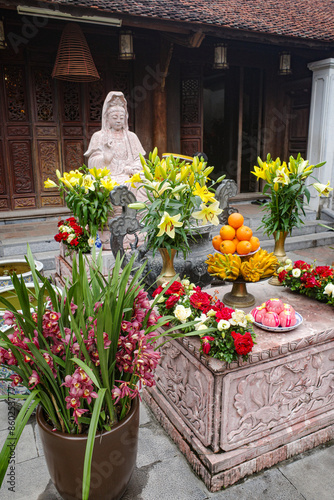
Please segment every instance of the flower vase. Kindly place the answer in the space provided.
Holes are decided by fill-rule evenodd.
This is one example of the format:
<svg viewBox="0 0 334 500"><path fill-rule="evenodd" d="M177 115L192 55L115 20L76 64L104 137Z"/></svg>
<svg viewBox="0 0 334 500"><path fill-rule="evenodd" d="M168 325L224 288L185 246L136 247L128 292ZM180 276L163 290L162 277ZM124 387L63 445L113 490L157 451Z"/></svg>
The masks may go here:
<svg viewBox="0 0 334 500"><path fill-rule="evenodd" d="M280 263L284 262L287 258L287 257L284 246L285 246L285 241L288 233L286 230L285 232L281 231L278 238L276 238L277 233L275 231L274 233L275 243L274 250L273 252L279 262ZM269 284L276 286L282 286L280 282L279 281L278 276L274 276L269 280ZM279 268L280 264L276 267Z"/></svg>
<svg viewBox="0 0 334 500"><path fill-rule="evenodd" d="M176 249L171 249L170 255L166 248L159 248L159 251L162 257L162 269L160 274L157 280L158 287L162 285L169 282L176 274L174 267L174 258L176 254Z"/></svg>

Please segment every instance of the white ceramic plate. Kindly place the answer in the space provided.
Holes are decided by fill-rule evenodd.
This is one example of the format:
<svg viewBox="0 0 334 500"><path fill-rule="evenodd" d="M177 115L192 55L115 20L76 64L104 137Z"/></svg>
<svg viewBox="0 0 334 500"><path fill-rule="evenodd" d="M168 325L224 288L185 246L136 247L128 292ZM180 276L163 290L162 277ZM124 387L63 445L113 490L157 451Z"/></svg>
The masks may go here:
<svg viewBox="0 0 334 500"><path fill-rule="evenodd" d="M255 321L254 320L254 324L260 328L270 332L273 333L282 333L290 331L298 327L303 321L303 317L297 312L295 312L296 320L297 320L295 325L288 327L269 327Z"/></svg>

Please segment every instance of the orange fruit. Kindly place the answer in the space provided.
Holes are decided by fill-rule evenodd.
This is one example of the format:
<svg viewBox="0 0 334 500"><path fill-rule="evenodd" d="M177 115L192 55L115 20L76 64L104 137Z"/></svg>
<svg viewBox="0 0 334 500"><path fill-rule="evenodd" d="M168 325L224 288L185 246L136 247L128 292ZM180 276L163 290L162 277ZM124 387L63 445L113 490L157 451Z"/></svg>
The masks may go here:
<svg viewBox="0 0 334 500"><path fill-rule="evenodd" d="M239 240L240 242L244 240L248 240L249 241L253 234L251 229L247 226L242 225L242 226L238 228L236 232L236 236Z"/></svg>
<svg viewBox="0 0 334 500"><path fill-rule="evenodd" d="M235 244L230 240L223 240L220 246L220 251L225 254L231 254L235 253L236 249Z"/></svg>
<svg viewBox="0 0 334 500"><path fill-rule="evenodd" d="M239 213L232 213L228 218L228 224L234 228L235 229L236 229L242 226L244 222L244 217Z"/></svg>
<svg viewBox="0 0 334 500"><path fill-rule="evenodd" d="M237 246L237 245L239 242L239 240L235 237L232 241L235 245L236 248Z"/></svg>
<svg viewBox="0 0 334 500"><path fill-rule="evenodd" d="M223 240L222 239L220 235L215 235L212 240L212 244L215 250L220 251L220 246Z"/></svg>
<svg viewBox="0 0 334 500"><path fill-rule="evenodd" d="M258 237L252 236L249 241L251 245L252 249L251 251L254 252L260 247L260 242Z"/></svg>
<svg viewBox="0 0 334 500"><path fill-rule="evenodd" d="M235 233L236 235L235 229L233 228L229 225L225 225L221 227L220 231L220 235L223 241L224 240L233 240L235 237Z"/></svg>
<svg viewBox="0 0 334 500"><path fill-rule="evenodd" d="M250 242L246 240L243 240L239 242L236 249L238 254L241 255L246 255L252 251L252 247Z"/></svg>

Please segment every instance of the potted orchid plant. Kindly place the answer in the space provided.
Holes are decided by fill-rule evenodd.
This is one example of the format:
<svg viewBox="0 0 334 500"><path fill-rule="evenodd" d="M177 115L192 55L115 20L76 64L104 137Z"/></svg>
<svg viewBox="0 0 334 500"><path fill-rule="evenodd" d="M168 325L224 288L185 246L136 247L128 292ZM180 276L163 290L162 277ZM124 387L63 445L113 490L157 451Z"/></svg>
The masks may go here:
<svg viewBox="0 0 334 500"><path fill-rule="evenodd" d="M138 433L138 394L141 387L154 385L154 371L160 356L155 349L155 342L160 335L175 338L189 334L190 322L161 331L161 327L171 320L171 316L160 317L153 311L159 296L151 304L143 287L143 267L134 269L134 256L122 270L122 260L118 254L111 274L105 278L100 271L102 258L100 253L96 263L86 263L80 252L77 267L75 257L71 276L62 291L57 290L31 266L35 285L37 306L32 307L29 290L23 280L13 274L13 283L21 306L17 308L1 298L6 308L5 321L8 329L0 332L0 364L13 370L12 385L21 384L31 391L27 396L16 396L25 400L0 454L0 485L4 479L9 461L25 425L33 411L37 408L37 421L51 478L63 499L110 498L106 492L113 490L114 498L121 498L135 465ZM90 478L92 463L96 467L107 460L110 471L105 480L101 476L101 488L91 484ZM28 247L28 262L33 265L32 255Z"/></svg>

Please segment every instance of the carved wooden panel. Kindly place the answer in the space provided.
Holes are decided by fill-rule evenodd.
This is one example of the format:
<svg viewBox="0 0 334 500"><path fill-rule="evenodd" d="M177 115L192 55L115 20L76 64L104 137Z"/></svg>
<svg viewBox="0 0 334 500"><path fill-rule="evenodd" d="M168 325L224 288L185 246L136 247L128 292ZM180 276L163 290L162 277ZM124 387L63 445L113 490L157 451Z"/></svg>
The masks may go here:
<svg viewBox="0 0 334 500"><path fill-rule="evenodd" d="M80 87L79 83L73 82L61 82L62 95L63 117L64 122L76 122L81 121L81 114L80 91Z"/></svg>
<svg viewBox="0 0 334 500"><path fill-rule="evenodd" d="M26 140L15 141L10 140L8 142L10 154L11 168L11 172L14 194L34 193L33 171L32 168L31 145L30 141Z"/></svg>
<svg viewBox="0 0 334 500"><path fill-rule="evenodd" d="M30 134L29 126L8 126L7 129L8 136L16 137L19 136L29 136Z"/></svg>
<svg viewBox="0 0 334 500"><path fill-rule="evenodd" d="M66 171L74 170L78 168L82 165L84 161L83 154L84 153L83 149L83 145L82 141L76 141L64 140L64 155L65 165Z"/></svg>
<svg viewBox="0 0 334 500"><path fill-rule="evenodd" d="M35 208L36 206L36 201L34 197L29 197L31 198L16 198L14 201L14 208L16 209L31 208Z"/></svg>
<svg viewBox="0 0 334 500"><path fill-rule="evenodd" d="M38 153L40 168L41 182L42 190L45 190L44 185L44 181L48 178L55 179L55 172L59 167L58 141L38 141Z"/></svg>
<svg viewBox="0 0 334 500"><path fill-rule="evenodd" d="M0 194L2 195L6 193L6 182L4 166L3 146L1 139L0 141Z"/></svg>
<svg viewBox="0 0 334 500"><path fill-rule="evenodd" d="M51 72L49 68L34 68L33 72L34 78L34 85L35 106L36 120L39 122L51 122L55 120L54 113L54 107L53 82L51 76Z"/></svg>
<svg viewBox="0 0 334 500"><path fill-rule="evenodd" d="M183 76L181 83L181 150L182 154L191 156L202 150L202 82L200 77L194 76L189 77Z"/></svg>
<svg viewBox="0 0 334 500"><path fill-rule="evenodd" d="M9 208L8 204L8 200L4 198L2 199L0 199L0 210L7 210Z"/></svg>
<svg viewBox="0 0 334 500"><path fill-rule="evenodd" d="M182 147L182 154L186 155L187 156L193 156L195 153L200 152L201 148L201 141L198 137L198 139L195 138L191 140L183 140L181 141Z"/></svg>
<svg viewBox="0 0 334 500"><path fill-rule="evenodd" d="M57 128L54 126L36 126L36 135L39 137L56 137L57 135Z"/></svg>
<svg viewBox="0 0 334 500"><path fill-rule="evenodd" d="M63 201L61 197L59 196L42 196L41 200L42 202L42 206L61 206L63 205Z"/></svg>
<svg viewBox="0 0 334 500"><path fill-rule="evenodd" d="M25 93L24 67L20 66L8 66L10 65L4 67L5 90L6 100L6 112L8 121L28 121L28 111Z"/></svg>
<svg viewBox="0 0 334 500"><path fill-rule="evenodd" d="M277 432L292 425L333 409L334 405L334 347L328 349L328 345L319 345L306 353L301 351L286 358L269 362L260 366L253 366L237 373L228 374L224 381L224 392L223 405L230 410L224 412L225 416L221 429L221 449L230 450L270 435L273 429Z"/></svg>
<svg viewBox="0 0 334 500"><path fill-rule="evenodd" d="M65 137L66 136L82 136L83 134L83 130L81 126L64 126L63 128Z"/></svg>
<svg viewBox="0 0 334 500"><path fill-rule="evenodd" d="M100 80L93 82L88 83L88 121L93 122L101 122L102 110L104 100L106 96L105 88L104 77L103 73L99 71L100 76Z"/></svg>

